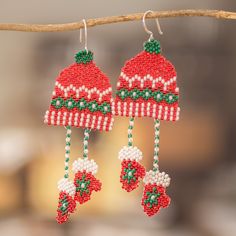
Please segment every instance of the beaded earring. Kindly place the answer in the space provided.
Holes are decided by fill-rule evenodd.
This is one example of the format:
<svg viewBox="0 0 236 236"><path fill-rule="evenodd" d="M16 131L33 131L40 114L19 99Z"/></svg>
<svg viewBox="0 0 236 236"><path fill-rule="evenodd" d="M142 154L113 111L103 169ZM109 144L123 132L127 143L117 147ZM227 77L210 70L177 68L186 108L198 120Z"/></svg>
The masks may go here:
<svg viewBox="0 0 236 236"><path fill-rule="evenodd" d="M112 129L113 119L111 110L112 98L112 90L110 82L107 76L97 67L93 61L93 53L87 49L87 32L86 21L83 20L85 32L85 49L78 52L75 56L75 63L64 69L59 75L56 80L55 87L52 96L51 104L45 116L45 124L52 125L65 126L67 130L66 140L65 169L65 176L58 182L59 196L59 200L57 212L57 219L58 223L66 222L70 214L75 211L76 203L82 204L90 199L92 191L101 191L101 182L93 176L97 173L98 167L94 160L88 160L88 141L91 130L109 131ZM83 158L78 158L73 164L72 168L75 174L74 181L69 180L69 158L70 150L71 126L79 128L84 128L83 154Z"/></svg>
<svg viewBox="0 0 236 236"><path fill-rule="evenodd" d="M170 204L170 199L165 192L166 187L170 185L170 179L167 173L159 171L159 136L160 120L175 121L179 119L179 109L178 105L179 95L179 89L176 83L176 72L172 64L161 55L161 50L159 42L153 38L153 33L147 29L145 22L146 15L153 11L146 11L143 17L143 24L146 31L150 36L148 41L144 43L144 50L130 60L126 62L121 72L117 85L117 90L113 110L114 115L130 117L128 132L128 146L123 147L119 153L119 158L122 162L122 168L120 178L123 188L129 192L137 187L139 179L143 179L144 185L144 190L141 204L142 204L145 213L149 216L156 214L161 207L166 207ZM138 148L133 146L132 132L134 124L134 117L152 117L154 120L155 136L153 169L145 173L144 167L138 162L142 159L142 153ZM159 32L162 34L158 20L156 19Z"/></svg>

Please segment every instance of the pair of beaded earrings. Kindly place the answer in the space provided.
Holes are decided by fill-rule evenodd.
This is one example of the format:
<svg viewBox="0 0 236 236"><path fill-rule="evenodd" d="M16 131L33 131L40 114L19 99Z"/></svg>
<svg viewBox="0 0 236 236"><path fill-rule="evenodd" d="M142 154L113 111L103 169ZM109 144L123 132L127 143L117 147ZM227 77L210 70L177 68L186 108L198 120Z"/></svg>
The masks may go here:
<svg viewBox="0 0 236 236"><path fill-rule="evenodd" d="M159 171L159 138L160 120L174 121L179 119L179 109L178 104L179 90L176 84L176 72L172 64L160 54L161 50L159 42L153 38L153 33L147 29L145 22L146 15L153 11L146 11L143 17L143 23L145 30L150 36L147 42L144 43L144 50L133 58L125 63L118 80L116 96L113 102L111 85L107 76L97 67L93 61L93 53L87 49L87 43L85 43L85 49L78 52L75 56L75 63L64 69L57 78L53 93L50 107L45 116L45 124L52 125L64 126L66 130L65 165L65 176L58 182L59 196L59 201L57 211L57 222L62 223L67 221L70 214L74 212L76 207L76 203L82 204L90 200L92 192L101 190L101 182L95 177L98 167L94 160L88 159L88 141L91 130L110 131L114 122L113 115L129 117L128 138L128 145L123 147L119 153L119 158L122 162L121 167L120 181L123 189L129 192L137 188L140 180L142 179L144 183L144 189L141 203L145 213L149 216L156 214L160 208L166 208L170 203L170 199L166 192L166 188L170 183L170 179L167 173ZM153 169L146 172L145 168L138 162L142 159L142 153L138 148L133 145L132 131L134 127L134 117L153 117L154 121L155 136ZM71 126L84 128L83 153L83 157L74 161L72 169L74 173L74 177L73 181L69 179L69 166L71 138ZM85 42L87 42L87 32L86 21L83 20L85 32ZM156 18L159 33L162 34L158 20Z"/></svg>

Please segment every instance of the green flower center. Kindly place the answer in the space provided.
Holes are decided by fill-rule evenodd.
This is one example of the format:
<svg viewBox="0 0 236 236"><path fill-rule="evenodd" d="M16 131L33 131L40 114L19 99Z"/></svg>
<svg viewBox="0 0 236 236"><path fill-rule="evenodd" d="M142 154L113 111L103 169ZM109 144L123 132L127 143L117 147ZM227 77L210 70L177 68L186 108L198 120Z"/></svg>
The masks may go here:
<svg viewBox="0 0 236 236"><path fill-rule="evenodd" d="M157 205L158 203L158 198L162 195L157 191L158 190L154 187L152 191L151 192L147 192L147 196L148 196L146 200L143 202L147 205L148 205L149 208L151 208L154 206L152 205Z"/></svg>
<svg viewBox="0 0 236 236"><path fill-rule="evenodd" d="M123 177L124 180L128 180L126 181L130 184L131 181L136 181L136 177L133 175L136 173L136 169L134 169L130 166L132 166L130 162L128 165L128 166L129 167L124 169L125 175Z"/></svg>
<svg viewBox="0 0 236 236"><path fill-rule="evenodd" d="M86 175L83 175L81 181L80 179L76 180L76 182L78 186L76 187L76 191L80 192L80 196L82 196L84 192L89 193L89 189L88 189L90 184L90 180L86 180Z"/></svg>
<svg viewBox="0 0 236 236"><path fill-rule="evenodd" d="M61 206L59 209L60 209L60 212L61 210L63 214L66 214L67 213L67 209L69 204L67 200L66 196L64 196L63 199L60 200Z"/></svg>

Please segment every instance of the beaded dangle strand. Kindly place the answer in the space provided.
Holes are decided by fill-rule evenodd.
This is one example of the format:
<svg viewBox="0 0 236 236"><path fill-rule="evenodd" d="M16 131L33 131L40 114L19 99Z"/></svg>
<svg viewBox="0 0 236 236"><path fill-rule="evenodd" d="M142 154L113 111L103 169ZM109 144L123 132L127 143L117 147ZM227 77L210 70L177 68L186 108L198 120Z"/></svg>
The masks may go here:
<svg viewBox="0 0 236 236"><path fill-rule="evenodd" d="M153 167L153 171L156 172L159 170L159 141L160 125L160 121L156 119L154 121L155 136L154 143L154 154Z"/></svg>
<svg viewBox="0 0 236 236"><path fill-rule="evenodd" d="M88 142L90 135L91 130L89 129L85 129L84 133L83 148L83 157L84 159L88 159Z"/></svg>
<svg viewBox="0 0 236 236"><path fill-rule="evenodd" d="M169 175L164 172L159 172L159 138L160 126L160 122L158 119L154 119L154 128L155 132L154 147L154 151L153 170L148 171L145 176L143 180L145 184L143 194L141 205L142 203L144 211L148 216L152 216L158 212L160 208L165 208L169 206L171 198L165 193L166 191L166 187L168 187L170 183L170 179Z"/></svg>
<svg viewBox="0 0 236 236"><path fill-rule="evenodd" d="M134 126L134 117L132 117L129 119L128 134L128 146L131 147L133 146L133 134L132 134Z"/></svg>
<svg viewBox="0 0 236 236"><path fill-rule="evenodd" d="M65 158L64 177L58 183L58 188L60 192L59 195L59 199L57 211L57 215L56 219L59 224L63 223L67 221L69 217L70 213L74 212L76 207L76 203L74 199L75 191L75 187L72 180L71 182L69 179L69 167L70 153L71 139L71 135L72 131L70 125L64 128L66 128L66 139L65 154Z"/></svg>
<svg viewBox="0 0 236 236"><path fill-rule="evenodd" d="M83 158L78 158L78 160L73 163L73 170L75 174L74 180L74 184L76 188L75 198L73 198L81 204L82 204L90 200L92 192L94 191L96 192L101 190L102 185L100 181L93 176L97 173L98 167L96 163L93 159L91 160L88 159L88 143L89 137L91 130L87 128L84 131L83 152Z"/></svg>
<svg viewBox="0 0 236 236"><path fill-rule="evenodd" d="M130 117L129 121L128 134L128 146L125 146L120 150L119 155L119 159L122 161L121 166L120 182L122 183L122 188L129 192L137 188L139 184L139 180L143 178L145 175L145 169L138 161L142 159L142 153L137 147L133 146L133 137L132 133L134 126L134 117Z"/></svg>

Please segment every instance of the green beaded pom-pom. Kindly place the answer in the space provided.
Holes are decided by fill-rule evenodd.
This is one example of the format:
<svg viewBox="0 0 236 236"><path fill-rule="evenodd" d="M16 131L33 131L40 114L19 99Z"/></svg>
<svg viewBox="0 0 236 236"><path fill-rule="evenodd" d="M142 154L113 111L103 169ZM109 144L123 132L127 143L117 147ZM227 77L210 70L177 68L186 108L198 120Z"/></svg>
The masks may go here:
<svg viewBox="0 0 236 236"><path fill-rule="evenodd" d="M84 64L88 63L93 60L93 53L90 51L84 50L82 50L78 52L75 56L75 61L79 64L83 63Z"/></svg>
<svg viewBox="0 0 236 236"><path fill-rule="evenodd" d="M158 54L161 52L161 49L159 41L158 41L154 39L149 40L151 41L146 41L144 44L144 49L146 52Z"/></svg>

